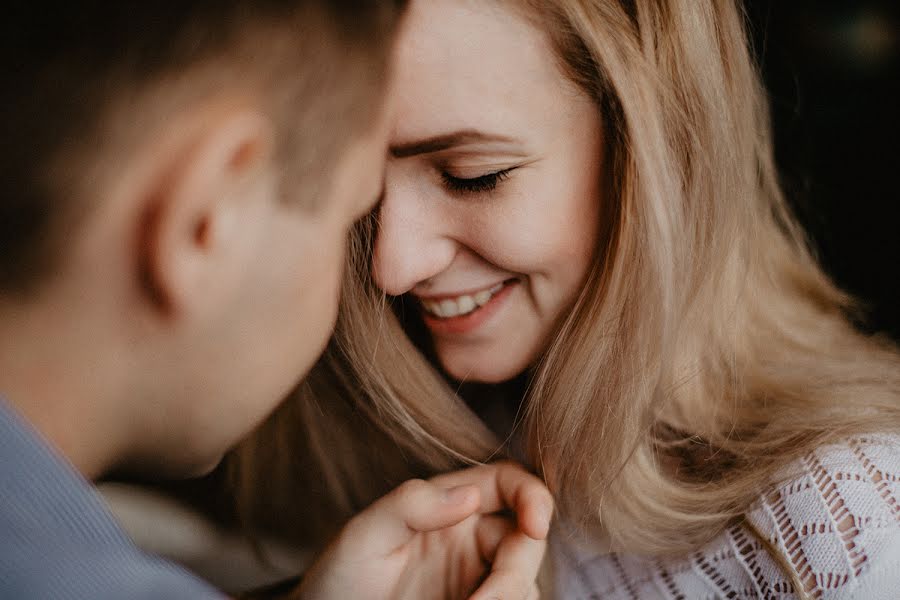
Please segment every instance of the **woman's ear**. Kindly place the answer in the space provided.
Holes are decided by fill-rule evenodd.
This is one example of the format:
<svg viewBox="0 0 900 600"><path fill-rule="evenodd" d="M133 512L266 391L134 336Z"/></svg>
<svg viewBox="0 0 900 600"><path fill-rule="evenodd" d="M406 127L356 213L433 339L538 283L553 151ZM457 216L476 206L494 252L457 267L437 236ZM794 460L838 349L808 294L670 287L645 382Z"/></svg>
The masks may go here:
<svg viewBox="0 0 900 600"><path fill-rule="evenodd" d="M201 316L225 302L239 285L265 234L265 226L277 201L277 187L273 162L272 128L268 119L253 111L232 111L212 119L195 129L187 129L176 142L157 153L159 168L151 170L155 175L144 188L146 192L141 221L138 266L143 293L161 311L169 316Z"/></svg>

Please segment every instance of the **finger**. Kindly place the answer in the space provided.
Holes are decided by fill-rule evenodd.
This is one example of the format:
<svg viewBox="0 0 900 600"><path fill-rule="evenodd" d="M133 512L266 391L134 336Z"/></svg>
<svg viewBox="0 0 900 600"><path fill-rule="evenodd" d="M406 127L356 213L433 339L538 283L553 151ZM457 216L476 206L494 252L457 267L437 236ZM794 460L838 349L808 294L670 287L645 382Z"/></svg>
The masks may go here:
<svg viewBox="0 0 900 600"><path fill-rule="evenodd" d="M374 503L350 522L345 529L343 536L377 554L390 552L411 540L416 533L428 532L452 526L475 514L480 504L480 492L476 486L464 485L447 488L422 480L409 480Z"/></svg>
<svg viewBox="0 0 900 600"><path fill-rule="evenodd" d="M534 539L544 539L548 533L553 511L553 499L543 482L516 463L509 461L480 466L435 477L430 481L446 487L468 484L477 485L481 493L481 505L479 512L490 513L509 508L516 513L519 525L524 532Z"/></svg>
<svg viewBox="0 0 900 600"><path fill-rule="evenodd" d="M531 586L532 587L527 597L527 600L540 600L541 595L538 587L536 583Z"/></svg>
<svg viewBox="0 0 900 600"><path fill-rule="evenodd" d="M502 540L517 529L516 525L511 519L501 516L490 515L480 517L476 526L475 533L477 546L481 559L487 563L492 563L497 553L497 550Z"/></svg>
<svg viewBox="0 0 900 600"><path fill-rule="evenodd" d="M503 538L499 545L489 575L469 600L486 600L498 598L524 600L529 597L535 584L546 549L546 541L533 539L519 531L514 531Z"/></svg>
<svg viewBox="0 0 900 600"><path fill-rule="evenodd" d="M516 513L520 529L535 540L545 539L548 534L553 512L553 498L543 481L515 463L503 462L495 465L497 469L495 493L482 500L482 507L493 501L497 507L502 503L511 507Z"/></svg>

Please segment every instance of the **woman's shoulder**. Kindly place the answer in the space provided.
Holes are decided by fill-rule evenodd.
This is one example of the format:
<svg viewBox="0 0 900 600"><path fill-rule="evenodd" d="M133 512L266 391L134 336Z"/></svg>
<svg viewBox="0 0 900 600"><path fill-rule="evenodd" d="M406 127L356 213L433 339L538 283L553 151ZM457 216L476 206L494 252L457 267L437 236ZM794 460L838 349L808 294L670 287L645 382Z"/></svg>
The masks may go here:
<svg viewBox="0 0 900 600"><path fill-rule="evenodd" d="M900 529L900 434L885 433L850 439L816 448L784 470L780 482L762 495L748 514L748 520L762 532L781 540L803 540L807 537L818 540L824 535L836 536L844 540L858 536L864 531L869 532L882 529L894 536Z"/></svg>
<svg viewBox="0 0 900 600"><path fill-rule="evenodd" d="M769 543L765 545L745 524L732 525L703 548L675 560L605 552L584 540L576 544L560 524L552 542L557 598L687 598L712 599L725 597L740 599L760 598L795 599L793 580L804 581L814 598L846 599L895 598L900 585L900 435L879 434L819 447L786 470L780 483L764 493L746 515L748 523Z"/></svg>
<svg viewBox="0 0 900 600"><path fill-rule="evenodd" d="M884 433L851 439L817 448L789 467L782 482L765 493L747 515L747 519L772 545L786 564L806 586L817 591L816 597L846 598L857 597L885 597L900 588L900 434ZM774 573L771 564L757 571ZM760 563L767 562L760 554Z"/></svg>

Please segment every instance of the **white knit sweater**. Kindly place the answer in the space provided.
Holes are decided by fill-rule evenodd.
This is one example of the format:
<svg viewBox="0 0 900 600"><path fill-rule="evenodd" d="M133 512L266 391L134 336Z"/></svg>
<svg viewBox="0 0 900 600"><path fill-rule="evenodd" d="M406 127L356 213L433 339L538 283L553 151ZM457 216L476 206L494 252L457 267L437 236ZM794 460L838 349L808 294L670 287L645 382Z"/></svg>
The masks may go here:
<svg viewBox="0 0 900 600"><path fill-rule="evenodd" d="M815 580L809 596L818 599L900 600L900 436L880 435L819 449L800 461L798 475L761 498L747 516L757 529L770 539L802 581ZM630 599L796 599L790 579L746 528L735 526L721 534L703 549L681 559L663 560L591 550L590 543L576 544L556 530L551 544L556 584L555 598L569 600Z"/></svg>

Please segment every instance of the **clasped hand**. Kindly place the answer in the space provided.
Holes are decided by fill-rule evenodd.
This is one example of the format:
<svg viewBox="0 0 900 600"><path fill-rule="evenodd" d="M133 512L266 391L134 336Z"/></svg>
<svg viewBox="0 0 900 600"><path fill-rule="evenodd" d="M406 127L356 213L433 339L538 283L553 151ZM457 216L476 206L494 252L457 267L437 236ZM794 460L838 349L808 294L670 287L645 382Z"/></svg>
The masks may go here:
<svg viewBox="0 0 900 600"><path fill-rule="evenodd" d="M379 500L351 520L308 572L293 597L305 600L344 600L354 598L381 600L413 599L420 600L536 600L539 596L536 580L546 549L546 539L553 510L552 497L542 482L515 463L501 462L441 475L428 480L410 480Z"/></svg>

